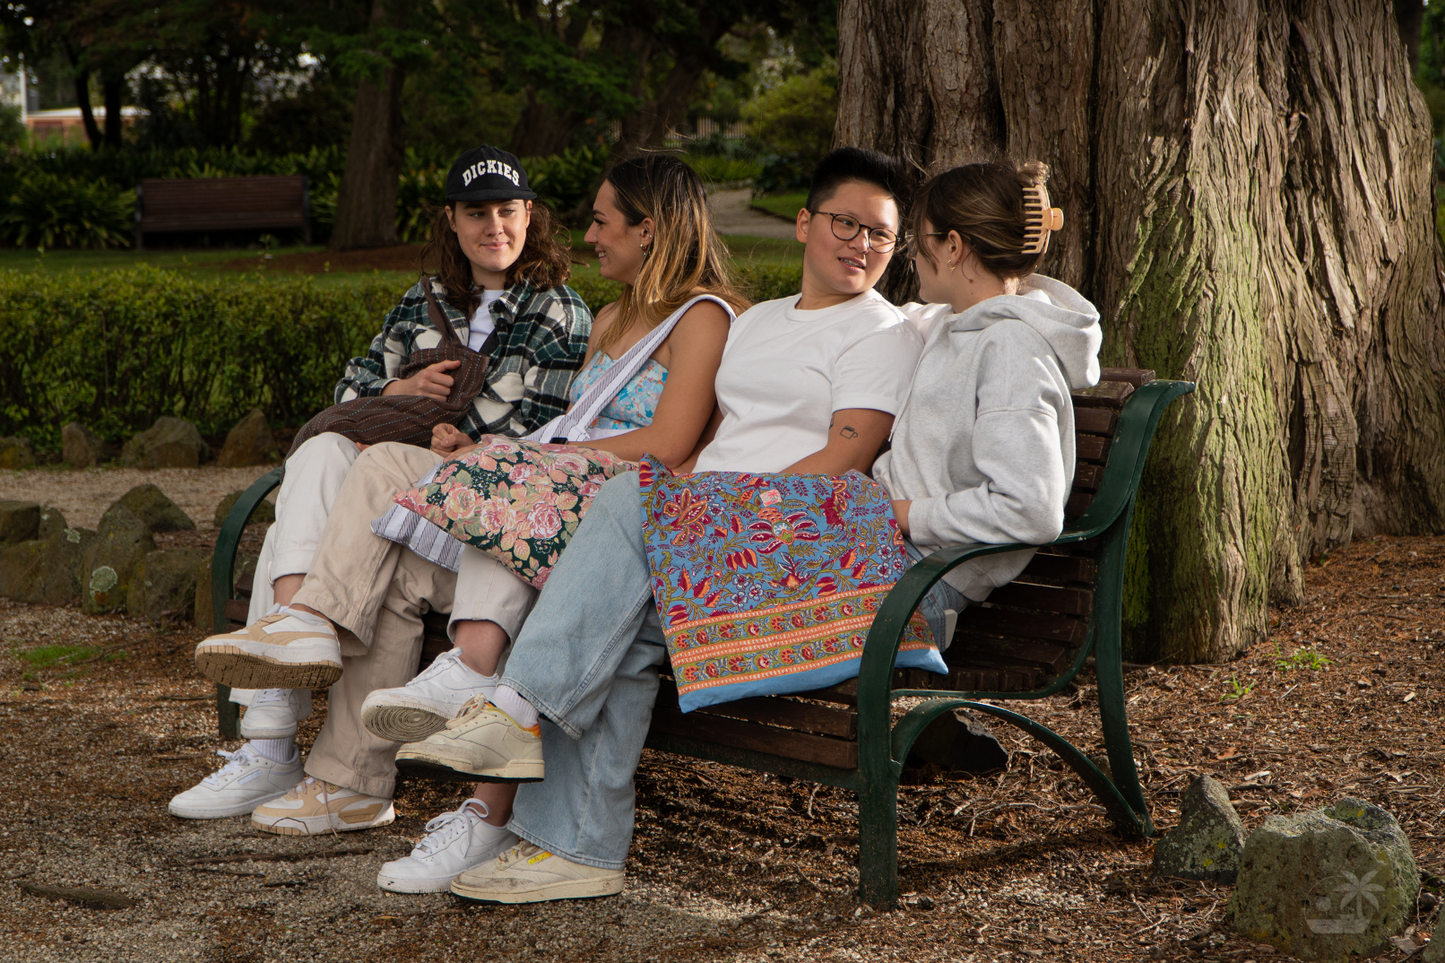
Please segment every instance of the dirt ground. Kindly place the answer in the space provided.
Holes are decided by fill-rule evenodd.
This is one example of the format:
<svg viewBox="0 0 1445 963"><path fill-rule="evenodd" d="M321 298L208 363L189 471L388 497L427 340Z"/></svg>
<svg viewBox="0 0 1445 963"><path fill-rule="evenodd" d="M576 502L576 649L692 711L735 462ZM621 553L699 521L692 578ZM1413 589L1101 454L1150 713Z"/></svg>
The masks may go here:
<svg viewBox="0 0 1445 963"><path fill-rule="evenodd" d="M1013 756L1006 773L925 779L900 791L902 910L879 914L856 900L856 805L844 792L649 752L640 768L637 824L624 895L604 900L518 907L475 906L451 897L383 895L373 884L378 864L406 853L428 819L462 800L457 786L416 780L401 784L396 824L377 830L314 839L260 834L244 818L184 822L165 813L167 799L216 767L215 711L209 685L190 666L195 630L159 629L128 619L0 602L0 722L4 728L0 815L0 960L431 961L857 960L1262 961L1283 956L1232 935L1222 922L1231 887L1150 878L1152 843L1118 838L1081 783L1037 744L997 729ZM1438 723L1445 705L1445 537L1365 539L1309 567L1307 603L1275 612L1269 638L1228 666L1138 668L1127 676L1129 710L1148 799L1161 831L1176 824L1178 794L1198 772L1222 779L1251 830L1267 815L1317 807L1350 794L1394 813L1411 839L1426 886L1406 947L1421 944L1437 924L1445 863L1445 767ZM1100 746L1088 679L1080 687L1032 708L1037 717L1083 745ZM135 905L111 910L32 894L26 887L95 887L126 895ZM316 717L303 728L303 744L315 736Z"/></svg>

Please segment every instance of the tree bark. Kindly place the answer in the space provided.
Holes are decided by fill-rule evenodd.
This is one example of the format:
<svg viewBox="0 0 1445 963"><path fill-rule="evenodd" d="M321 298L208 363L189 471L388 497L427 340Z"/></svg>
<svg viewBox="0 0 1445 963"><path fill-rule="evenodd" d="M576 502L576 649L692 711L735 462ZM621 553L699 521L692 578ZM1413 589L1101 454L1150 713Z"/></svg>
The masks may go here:
<svg viewBox="0 0 1445 963"><path fill-rule="evenodd" d="M89 94L89 70L77 66L74 81L75 92L80 109L84 129L89 143L92 149L99 150L102 145L102 136L95 120ZM72 64L77 63L72 56Z"/></svg>
<svg viewBox="0 0 1445 963"><path fill-rule="evenodd" d="M336 251L398 244L395 209L398 183L405 159L404 120L401 110L401 98L405 75L403 66L393 63L385 67L380 83L364 77L358 85L351 136L337 202L336 219L328 247ZM371 26L374 31L400 26L400 3L372 0Z"/></svg>
<svg viewBox="0 0 1445 963"><path fill-rule="evenodd" d="M122 97L124 90L124 76L117 78L107 78L103 80L103 93L106 112L103 136L105 147L119 150L122 145L123 119Z"/></svg>
<svg viewBox="0 0 1445 963"><path fill-rule="evenodd" d="M939 168L998 151L1051 164L1050 192L1066 213L1065 231L1052 244L1043 270L1076 286L1099 305L1105 324L1104 362L1154 368L1160 377L1195 380L1197 393L1174 405L1160 426L1136 508L1124 621L1133 658L1228 660L1266 633L1267 600L1298 601L1304 560L1365 533L1438 533L1445 525L1445 300L1434 223L1431 125L1412 75L1393 9L1377 0L1236 0L1214 4L1164 0L844 0L840 8L840 107L835 141L879 147Z"/></svg>

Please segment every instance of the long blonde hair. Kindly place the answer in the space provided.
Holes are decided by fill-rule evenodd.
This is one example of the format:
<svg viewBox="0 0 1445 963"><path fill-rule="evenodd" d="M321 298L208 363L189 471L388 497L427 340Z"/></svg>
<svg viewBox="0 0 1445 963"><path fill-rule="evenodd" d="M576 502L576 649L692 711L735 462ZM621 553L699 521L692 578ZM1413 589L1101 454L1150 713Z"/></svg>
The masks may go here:
<svg viewBox="0 0 1445 963"><path fill-rule="evenodd" d="M693 170L674 156L651 152L616 164L605 179L614 187L617 206L628 226L635 226L648 217L654 221L655 233L634 283L625 285L617 304L617 318L599 340L598 351L604 351L638 323L654 328L691 298L701 293L716 295L740 313L749 303L736 289L724 255L724 249L714 229L703 183Z"/></svg>

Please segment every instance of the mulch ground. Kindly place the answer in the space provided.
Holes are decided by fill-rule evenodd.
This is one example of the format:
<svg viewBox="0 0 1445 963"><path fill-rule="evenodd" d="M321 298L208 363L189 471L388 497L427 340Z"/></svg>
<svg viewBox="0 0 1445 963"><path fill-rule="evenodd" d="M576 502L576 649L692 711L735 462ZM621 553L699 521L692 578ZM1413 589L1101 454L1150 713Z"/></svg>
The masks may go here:
<svg viewBox="0 0 1445 963"><path fill-rule="evenodd" d="M0 960L395 960L872 960L1262 961L1283 956L1233 935L1222 920L1232 887L1151 878L1152 843L1121 839L1078 779L1036 743L995 729L1013 755L1008 771L970 778L927 774L899 792L902 910L882 914L856 901L857 805L841 791L648 752L639 773L637 826L625 895L607 900L522 907L479 907L452 898L383 896L372 883L379 862L405 854L427 820L463 798L457 786L421 781L402 784L394 826L313 840L261 834L241 818L201 823L170 818L165 801L215 767L215 713L208 684L190 668L195 631L157 629L126 618L86 618L77 611L0 603L0 705L6 777L0 785ZM1378 538L1360 541L1309 567L1305 604L1273 612L1270 636L1230 665L1140 668L1125 677L1136 751L1154 818L1161 831L1175 825L1179 794L1195 774L1212 774L1227 786L1248 829L1269 815L1319 807L1350 795L1394 813L1410 838L1426 885L1402 947L1420 945L1437 924L1445 856L1445 769L1438 722L1445 707L1445 538ZM1091 683L1030 708L1038 718L1082 745L1100 747ZM134 907L107 910L31 894L25 885L111 889L137 901ZM69 642L100 647L83 664L37 670L19 656L39 646ZM315 737L316 717L303 728L303 743Z"/></svg>

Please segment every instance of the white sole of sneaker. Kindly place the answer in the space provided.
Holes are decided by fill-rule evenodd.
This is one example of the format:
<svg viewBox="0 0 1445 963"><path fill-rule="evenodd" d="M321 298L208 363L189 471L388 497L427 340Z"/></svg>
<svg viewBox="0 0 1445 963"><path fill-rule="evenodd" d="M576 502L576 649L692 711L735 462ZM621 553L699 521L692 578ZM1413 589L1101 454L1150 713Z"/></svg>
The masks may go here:
<svg viewBox="0 0 1445 963"><path fill-rule="evenodd" d="M620 894L624 887L624 873L618 872L615 877L610 876L583 880L566 880L538 885L527 890L509 891L467 884L460 877L450 886L450 892L460 897L476 901L509 904L606 897Z"/></svg>
<svg viewBox="0 0 1445 963"><path fill-rule="evenodd" d="M198 670L210 679L235 688L250 689L281 688L301 688L324 689L336 682L342 675L341 663L327 660L311 662L283 662L272 657L248 651L234 644L207 645L203 643L196 649L195 662Z"/></svg>
<svg viewBox="0 0 1445 963"><path fill-rule="evenodd" d="M266 832L283 835L309 835L362 830L390 824L395 820L394 804L390 802L373 814L363 809L351 813L339 812L308 817L288 816L277 818L272 822L262 822L253 815L252 826Z"/></svg>
<svg viewBox="0 0 1445 963"><path fill-rule="evenodd" d="M447 718L429 708L418 705L385 704L369 706L364 705L362 711L362 723L369 731L381 738L398 743L418 742L446 727Z"/></svg>
<svg viewBox="0 0 1445 963"><path fill-rule="evenodd" d="M286 794L285 790L247 803L224 808L194 808L170 804L167 809L172 815L186 819L200 820L226 818L244 815L250 815L255 808L280 798Z"/></svg>
<svg viewBox="0 0 1445 963"><path fill-rule="evenodd" d="M456 877L450 876L430 879L401 878L388 876L384 873L378 873L377 884L380 889L390 892L410 894L443 893L449 891Z"/></svg>
<svg viewBox="0 0 1445 963"><path fill-rule="evenodd" d="M544 780L545 768L543 760L511 760L503 767L474 770L464 761L445 759L429 754L414 754L402 755L399 751L395 764L399 772L409 775L417 775L453 781L512 782L528 782Z"/></svg>
<svg viewBox="0 0 1445 963"><path fill-rule="evenodd" d="M246 716L243 714L239 730L241 738L249 740L258 739L279 739L294 738L298 731L298 726L293 723L289 728L271 727L273 728L251 727L246 726Z"/></svg>

